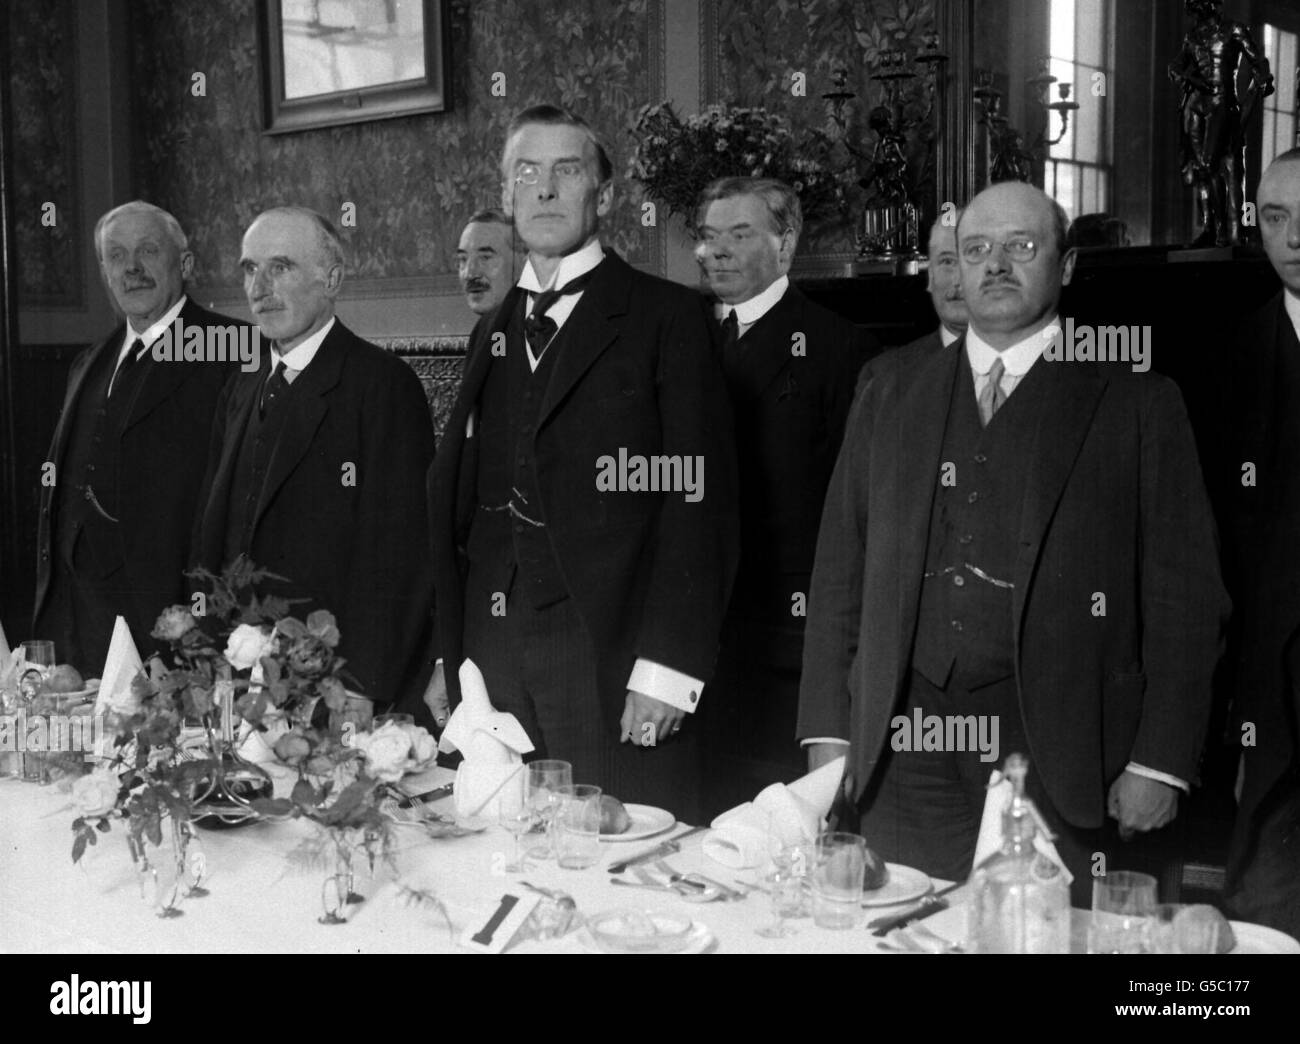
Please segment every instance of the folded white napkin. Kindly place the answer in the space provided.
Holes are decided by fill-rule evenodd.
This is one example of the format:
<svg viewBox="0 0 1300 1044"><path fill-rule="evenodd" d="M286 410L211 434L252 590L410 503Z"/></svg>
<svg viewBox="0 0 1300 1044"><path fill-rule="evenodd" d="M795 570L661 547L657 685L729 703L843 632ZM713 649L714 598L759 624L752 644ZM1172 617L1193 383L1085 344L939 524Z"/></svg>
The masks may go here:
<svg viewBox="0 0 1300 1044"><path fill-rule="evenodd" d="M981 821L972 870L1001 848L1003 840L1003 814L1011 802L1014 792L1012 782L999 771L995 769L991 774ZM1038 819L1038 826L1033 839L1035 850L1061 867L1068 885L1074 877L1066 867L1054 844L1044 833L1044 824Z"/></svg>
<svg viewBox="0 0 1300 1044"><path fill-rule="evenodd" d="M439 751L447 753L459 750L464 759L458 768L453 791L457 816L497 816L500 791L521 772L522 754L533 751L534 746L524 729L512 714L497 711L492 707L482 674L472 660L466 659L459 668L461 700L447 723L439 743Z"/></svg>
<svg viewBox="0 0 1300 1044"><path fill-rule="evenodd" d="M143 668L143 664L124 618L117 616L95 705L95 713L107 711L116 700L126 702L134 679Z"/></svg>
<svg viewBox="0 0 1300 1044"><path fill-rule="evenodd" d="M814 841L833 803L843 775L845 758L841 757L790 784L774 784L761 791L754 800L723 813L714 820L702 843L705 854L722 865L736 869L765 866L770 860L772 848L777 844L791 845Z"/></svg>

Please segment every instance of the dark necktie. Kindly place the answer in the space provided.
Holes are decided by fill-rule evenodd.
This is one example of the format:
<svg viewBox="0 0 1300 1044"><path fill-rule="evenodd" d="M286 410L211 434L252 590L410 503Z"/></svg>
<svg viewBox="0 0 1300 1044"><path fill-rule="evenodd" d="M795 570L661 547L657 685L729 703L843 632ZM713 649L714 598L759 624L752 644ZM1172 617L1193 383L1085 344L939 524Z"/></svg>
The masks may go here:
<svg viewBox="0 0 1300 1044"><path fill-rule="evenodd" d="M557 329L557 324L545 314L560 297L581 293L594 276L599 266L572 279L563 288L546 290L536 295L531 313L525 318L524 325L525 337L535 360L540 360Z"/></svg>
<svg viewBox="0 0 1300 1044"><path fill-rule="evenodd" d="M138 336L132 342L110 382L109 398L111 398L125 383L125 379L130 371L138 362L139 356L143 354L144 343Z"/></svg>
<svg viewBox="0 0 1300 1044"><path fill-rule="evenodd" d="M739 336L739 323L737 314L735 309L731 309L721 323L723 335L722 348L722 356L724 369L729 373L733 372L739 367L740 359Z"/></svg>
<svg viewBox="0 0 1300 1044"><path fill-rule="evenodd" d="M288 386L288 382L284 376L285 364L281 361L276 363L271 375L264 386L260 404L261 415L265 416Z"/></svg>

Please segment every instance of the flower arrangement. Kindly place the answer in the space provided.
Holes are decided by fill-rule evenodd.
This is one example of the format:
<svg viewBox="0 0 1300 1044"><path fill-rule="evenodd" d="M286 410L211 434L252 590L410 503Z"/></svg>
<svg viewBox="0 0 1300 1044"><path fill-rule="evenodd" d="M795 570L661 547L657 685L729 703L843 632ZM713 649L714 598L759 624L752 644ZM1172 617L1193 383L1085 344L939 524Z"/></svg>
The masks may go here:
<svg viewBox="0 0 1300 1044"><path fill-rule="evenodd" d="M276 596L258 596L255 590L263 580L283 580L240 557L219 576L200 568L189 575L208 589L191 607L171 606L159 614L152 635L170 646L167 655L152 657L125 694L109 694L108 708L114 747L93 770L74 781L70 793L80 814L74 822L73 861L116 819L126 821L133 860L145 859L144 843L162 844L164 816L187 833L203 786L232 754L231 718L238 717L265 736L280 731L271 748L281 763L297 770L300 777L289 799L271 799L268 776L264 793L247 795L246 807L263 816L307 816L328 830L359 832L371 860L386 849L388 820L377 809L377 791L413 767L433 763L437 743L425 730L392 722L367 732L369 703L347 693L345 661L336 652L340 637L333 615L321 609L301 620L289 615L290 601ZM194 758L182 728L187 720L203 722L207 756Z"/></svg>
<svg viewBox="0 0 1300 1044"><path fill-rule="evenodd" d="M637 143L629 161L628 176L642 183L647 194L667 207L670 214L681 214L694 235L697 202L706 185L718 178L736 176L769 177L787 182L799 197L805 221L810 223L841 215L845 207L844 186L827 165L829 141L816 133L797 143L786 122L763 108L715 105L683 120L667 101L638 109L630 130Z"/></svg>

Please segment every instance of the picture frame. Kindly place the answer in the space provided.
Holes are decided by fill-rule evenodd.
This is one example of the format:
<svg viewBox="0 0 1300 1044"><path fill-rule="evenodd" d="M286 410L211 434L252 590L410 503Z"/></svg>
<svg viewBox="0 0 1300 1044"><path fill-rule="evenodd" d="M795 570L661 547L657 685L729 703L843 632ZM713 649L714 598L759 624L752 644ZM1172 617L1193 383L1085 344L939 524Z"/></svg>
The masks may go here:
<svg viewBox="0 0 1300 1044"><path fill-rule="evenodd" d="M263 133L281 134L448 110L450 102L447 80L447 0L258 0L258 31L263 94Z"/></svg>

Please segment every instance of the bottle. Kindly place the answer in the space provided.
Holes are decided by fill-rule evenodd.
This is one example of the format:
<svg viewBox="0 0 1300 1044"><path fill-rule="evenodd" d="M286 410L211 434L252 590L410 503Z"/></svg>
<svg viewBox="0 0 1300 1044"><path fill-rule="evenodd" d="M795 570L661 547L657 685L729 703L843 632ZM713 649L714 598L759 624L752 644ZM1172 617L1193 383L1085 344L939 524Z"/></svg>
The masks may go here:
<svg viewBox="0 0 1300 1044"><path fill-rule="evenodd" d="M1019 753L1009 756L1003 773L1013 786L1013 795L1002 817L1003 846L977 866L972 877L972 897L969 915L969 951L977 953L1068 953L1070 937L1070 909L1069 888L1062 868L1035 848L1033 839L1040 829L1051 840L1033 803L1024 794L1029 759Z"/></svg>

